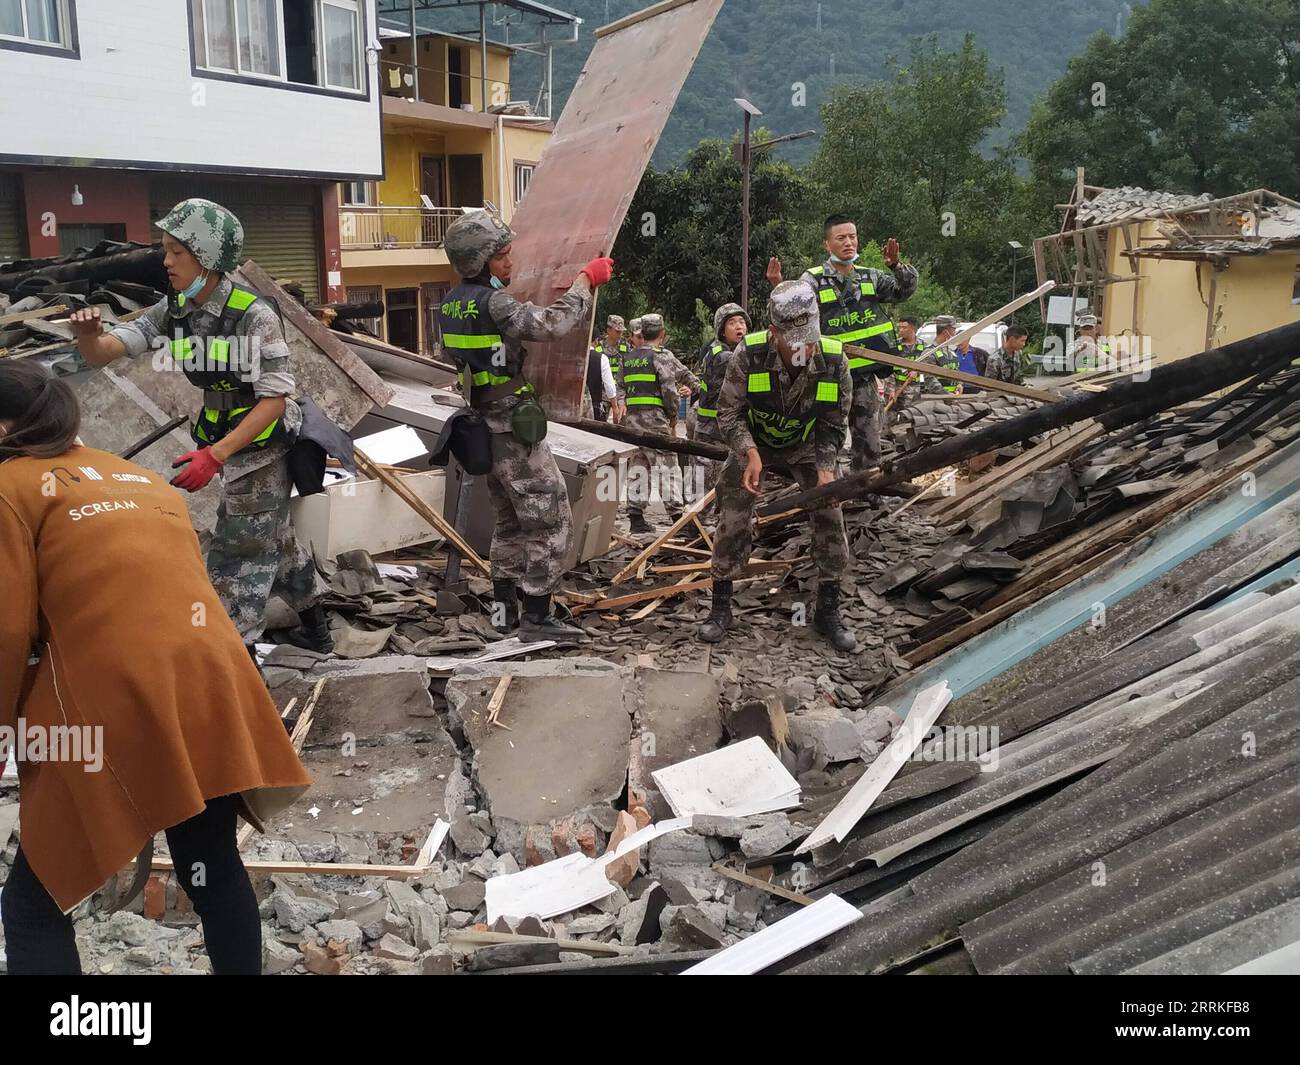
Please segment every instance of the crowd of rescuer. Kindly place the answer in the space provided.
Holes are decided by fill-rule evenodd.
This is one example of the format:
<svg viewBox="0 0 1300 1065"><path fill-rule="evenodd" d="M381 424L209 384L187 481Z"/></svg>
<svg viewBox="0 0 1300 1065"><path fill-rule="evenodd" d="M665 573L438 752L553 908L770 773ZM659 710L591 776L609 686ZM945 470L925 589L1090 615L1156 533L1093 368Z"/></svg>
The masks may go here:
<svg viewBox="0 0 1300 1065"><path fill-rule="evenodd" d="M166 297L135 320L105 332L98 307L76 310L69 319L81 355L89 365L99 367L123 357L137 358L165 345L165 354L202 393L202 407L190 431L196 447L175 460L173 467L185 467L171 483L193 494L219 476L224 487L206 560L212 583L251 654L265 627L265 608L271 595L279 595L298 613L303 626L288 636L289 642L326 654L334 648L321 600L327 589L317 573L311 553L296 537L290 513L292 482L288 455L292 444L304 431L304 410L320 411L304 399L300 406L279 314L266 300L234 283L228 274L239 265L244 233L238 218L219 204L196 198L183 201L156 224L163 232L164 265L171 289Z"/></svg>
<svg viewBox="0 0 1300 1065"><path fill-rule="evenodd" d="M489 558L496 618L502 630L518 626L519 638L528 643L547 639L569 644L586 637L581 629L561 621L553 612L553 595L558 588L571 547L573 531L572 511L564 480L546 441L547 421L533 385L527 378L527 341L553 342L587 321L596 288L612 278L613 260L604 256L592 259L557 300L545 307L517 300L506 291L511 279L513 230L493 212L481 209L464 214L449 226L443 244L460 281L444 298L439 312L443 346L456 364L467 403L481 414L491 437L491 468L485 478L496 517Z"/></svg>
<svg viewBox="0 0 1300 1065"><path fill-rule="evenodd" d="M12 975L78 975L81 969L71 912L138 856L157 832L165 832L176 878L195 906L214 974L256 975L262 971L262 928L257 899L235 842L239 817L258 828L296 801L311 784L239 632L212 586L183 497L155 472L78 442L80 412L72 388L28 359L0 362L0 727L11 737L22 727L57 725L79 741L39 762L17 754L22 839L0 896L8 971Z"/></svg>
<svg viewBox="0 0 1300 1065"><path fill-rule="evenodd" d="M839 214L828 217L823 226L823 241L828 257L824 263L804 271L800 278L812 286L816 294L821 334L839 342L897 355L894 326L884 304L906 301L915 292L919 277L917 269L901 261L898 241L891 236L882 249L887 271L856 265L859 257L859 236L853 219ZM852 446L852 468L856 473L879 466L881 461L881 403L879 379L893 377L893 368L864 356L846 353L853 384L849 423ZM782 265L775 256L769 261L766 277L774 286L782 281Z"/></svg>

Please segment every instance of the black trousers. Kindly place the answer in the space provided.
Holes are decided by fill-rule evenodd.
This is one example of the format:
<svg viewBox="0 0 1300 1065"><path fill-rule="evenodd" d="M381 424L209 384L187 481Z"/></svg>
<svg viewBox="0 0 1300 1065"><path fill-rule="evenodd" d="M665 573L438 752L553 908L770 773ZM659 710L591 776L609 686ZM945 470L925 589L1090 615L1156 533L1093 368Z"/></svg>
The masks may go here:
<svg viewBox="0 0 1300 1065"><path fill-rule="evenodd" d="M261 927L256 898L236 845L236 830L241 801L234 795L210 800L203 812L165 832L177 879L190 898L201 920L206 947L215 974L258 975L261 971ZM14 975L80 975L81 969L71 917L62 913L30 867L20 846L0 898L8 971Z"/></svg>

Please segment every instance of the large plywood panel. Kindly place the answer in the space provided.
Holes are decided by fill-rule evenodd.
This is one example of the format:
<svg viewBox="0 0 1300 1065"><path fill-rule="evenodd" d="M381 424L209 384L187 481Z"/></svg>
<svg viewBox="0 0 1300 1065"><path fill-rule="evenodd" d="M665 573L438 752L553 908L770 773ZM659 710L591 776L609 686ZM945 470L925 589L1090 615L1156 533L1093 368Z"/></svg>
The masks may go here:
<svg viewBox="0 0 1300 1065"><path fill-rule="evenodd" d="M510 291L519 298L547 305L571 284L578 271L593 256L609 253L668 116L724 0L671 0L602 29L534 174L526 197L513 217L515 270ZM557 342L529 344L525 374L540 390L551 419L575 418L580 411L591 323Z"/></svg>

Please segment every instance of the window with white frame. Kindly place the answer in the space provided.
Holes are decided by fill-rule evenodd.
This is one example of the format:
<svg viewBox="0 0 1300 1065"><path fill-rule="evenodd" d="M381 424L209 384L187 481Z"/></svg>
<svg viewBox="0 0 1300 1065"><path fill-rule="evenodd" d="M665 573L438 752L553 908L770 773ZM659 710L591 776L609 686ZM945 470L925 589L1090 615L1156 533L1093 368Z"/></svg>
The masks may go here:
<svg viewBox="0 0 1300 1065"><path fill-rule="evenodd" d="M206 71L358 93L364 89L364 66L362 58L362 14L359 0L191 0L195 66Z"/></svg>
<svg viewBox="0 0 1300 1065"><path fill-rule="evenodd" d="M361 206L372 206L375 202L375 183L366 181L342 182L342 201L344 205Z"/></svg>
<svg viewBox="0 0 1300 1065"><path fill-rule="evenodd" d="M46 46L53 48L71 48L70 23L70 14L67 0L0 0L0 43L12 41L27 45Z"/></svg>
<svg viewBox="0 0 1300 1065"><path fill-rule="evenodd" d="M516 206L520 204L528 188L535 169L535 163L515 162L515 177L514 202Z"/></svg>

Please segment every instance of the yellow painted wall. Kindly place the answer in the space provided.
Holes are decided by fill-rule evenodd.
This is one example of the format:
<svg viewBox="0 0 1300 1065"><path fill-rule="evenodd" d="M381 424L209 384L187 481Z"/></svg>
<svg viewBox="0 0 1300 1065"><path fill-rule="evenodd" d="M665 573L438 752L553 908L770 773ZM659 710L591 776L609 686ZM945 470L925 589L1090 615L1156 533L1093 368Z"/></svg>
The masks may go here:
<svg viewBox="0 0 1300 1065"><path fill-rule="evenodd" d="M419 100L450 106L448 83L450 65L447 52L454 47L462 50L462 68L470 77L462 77L462 92L469 91L464 98L477 111L483 111L482 90L479 77L481 54L476 43L423 34L419 38L418 64ZM487 72L488 78L488 105L503 104L509 100L510 52L489 43ZM384 42L381 81L384 91L392 91L388 71L393 64L410 65L410 39L393 39Z"/></svg>
<svg viewBox="0 0 1300 1065"><path fill-rule="evenodd" d="M550 129L522 126L507 126L504 130L504 149L506 160L505 175L506 189L502 199L508 204L509 218L517 206L514 202L515 172L515 165L517 161L537 163L541 160L543 151L552 136Z"/></svg>
<svg viewBox="0 0 1300 1065"><path fill-rule="evenodd" d="M1133 334L1150 338L1151 353L1157 363L1168 362L1204 351L1209 313L1207 305L1213 275L1215 279L1213 346L1217 347L1300 319L1300 308L1290 303L1300 252L1288 250L1230 258L1228 267L1216 273L1211 264L1169 259L1138 259L1141 281L1110 284L1105 288L1101 332L1113 336ZM1129 260L1121 254L1125 247L1122 235L1117 230L1110 232L1108 258L1111 272L1127 278L1130 274ZM1142 229L1143 236L1159 236L1149 222ZM1136 299L1137 329L1133 325Z"/></svg>

